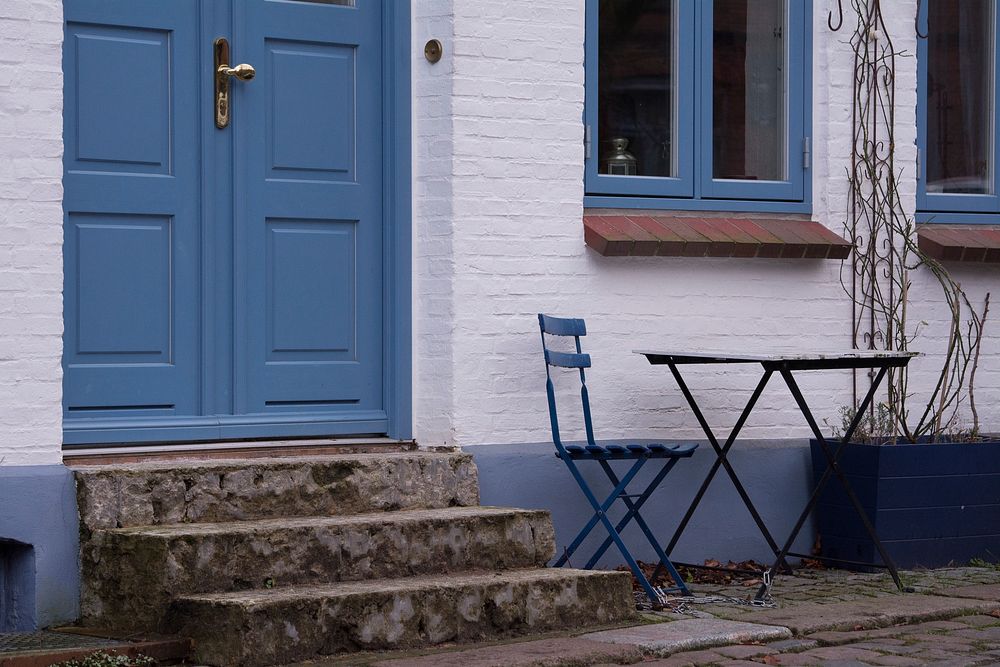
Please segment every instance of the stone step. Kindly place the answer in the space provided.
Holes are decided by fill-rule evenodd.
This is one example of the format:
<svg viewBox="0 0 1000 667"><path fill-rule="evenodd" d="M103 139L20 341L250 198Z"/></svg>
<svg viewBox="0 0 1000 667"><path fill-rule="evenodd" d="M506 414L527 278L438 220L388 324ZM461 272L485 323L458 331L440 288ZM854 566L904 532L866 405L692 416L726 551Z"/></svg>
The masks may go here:
<svg viewBox="0 0 1000 667"><path fill-rule="evenodd" d="M74 467L84 542L93 530L191 522L220 522L296 516L346 515L380 511L478 505L478 475L471 456L459 453L404 452L398 453L181 462L169 461L119 465Z"/></svg>
<svg viewBox="0 0 1000 667"><path fill-rule="evenodd" d="M636 616L629 573L585 571L562 569L532 569L490 573L469 573L268 589L241 592L183 596L173 604L169 629L194 639L196 660L221 667L261 667L356 651L412 648L448 642L470 642L635 620Z"/></svg>
<svg viewBox="0 0 1000 667"><path fill-rule="evenodd" d="M480 569L495 570L543 566L555 553L554 533L548 512L476 506L344 516L268 519L244 522L185 524L95 531L81 551L83 577L82 614L87 626L157 630L171 600L181 594L224 592L278 586L399 577Z"/></svg>

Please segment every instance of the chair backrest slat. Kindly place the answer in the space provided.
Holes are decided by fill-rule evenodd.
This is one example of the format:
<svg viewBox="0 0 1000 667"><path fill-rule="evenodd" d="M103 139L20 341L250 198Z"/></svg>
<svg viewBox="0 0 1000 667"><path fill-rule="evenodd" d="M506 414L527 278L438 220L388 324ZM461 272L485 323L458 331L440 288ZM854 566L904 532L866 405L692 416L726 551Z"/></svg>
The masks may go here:
<svg viewBox="0 0 1000 667"><path fill-rule="evenodd" d="M586 335L586 327L584 319L574 318L561 318L540 314L538 315L542 332L546 334L560 336L575 336L577 337Z"/></svg>
<svg viewBox="0 0 1000 667"><path fill-rule="evenodd" d="M560 318L539 314L538 316L545 362L547 379L546 385L553 439L558 450L565 452L559 433L555 392L549 368L553 367L579 370L581 386L581 396L587 441L591 445L595 444L589 398L586 382L585 369L591 367L591 355L582 352L580 337L586 335L586 326L583 319L575 318ZM574 337L576 352L561 352L547 349L546 335Z"/></svg>
<svg viewBox="0 0 1000 667"><path fill-rule="evenodd" d="M591 368L591 358L589 354L560 352L546 349L545 354L546 361L549 365L564 368Z"/></svg>

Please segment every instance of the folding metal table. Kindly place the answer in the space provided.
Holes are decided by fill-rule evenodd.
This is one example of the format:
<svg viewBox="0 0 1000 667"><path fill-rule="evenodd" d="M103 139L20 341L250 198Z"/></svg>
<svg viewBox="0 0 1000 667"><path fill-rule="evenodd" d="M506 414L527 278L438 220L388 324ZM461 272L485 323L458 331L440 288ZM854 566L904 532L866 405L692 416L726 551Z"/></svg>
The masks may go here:
<svg viewBox="0 0 1000 667"><path fill-rule="evenodd" d="M855 350L827 352L779 351L759 354L706 351L654 350L635 350L652 364L667 365L716 454L716 459L665 550L670 555L684 531L720 467L725 469L762 535L775 555L774 565L766 573L754 599L761 600L768 594L772 577L779 567L790 572L785 557L814 558L818 556L790 552L791 547L817 502L824 486L834 477L840 482L899 590L904 590L894 563L884 547L847 478L837 462L845 444L850 441L889 369L905 367L917 353ZM784 380L814 436L819 442L827 460L826 470L819 480L787 539L780 548L755 507L727 456L773 373L778 373ZM763 374L727 439L721 446L679 370L680 365L760 364ZM876 374L852 421L833 452L829 445L830 438L822 433L794 377L793 372L839 369L877 369ZM829 558L819 558L832 562L847 562Z"/></svg>

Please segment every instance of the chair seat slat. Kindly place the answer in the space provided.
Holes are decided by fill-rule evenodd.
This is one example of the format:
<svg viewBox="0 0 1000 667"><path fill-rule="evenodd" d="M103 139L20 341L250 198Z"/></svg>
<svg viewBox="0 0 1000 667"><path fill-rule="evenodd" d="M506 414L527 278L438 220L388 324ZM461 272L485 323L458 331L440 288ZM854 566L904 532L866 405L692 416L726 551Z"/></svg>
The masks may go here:
<svg viewBox="0 0 1000 667"><path fill-rule="evenodd" d="M687 458L693 455L698 446L697 442L667 445L661 444L629 444L624 446L616 444L582 446L578 445L568 445L564 447L570 458L580 460L635 460L639 458L664 459L679 458Z"/></svg>

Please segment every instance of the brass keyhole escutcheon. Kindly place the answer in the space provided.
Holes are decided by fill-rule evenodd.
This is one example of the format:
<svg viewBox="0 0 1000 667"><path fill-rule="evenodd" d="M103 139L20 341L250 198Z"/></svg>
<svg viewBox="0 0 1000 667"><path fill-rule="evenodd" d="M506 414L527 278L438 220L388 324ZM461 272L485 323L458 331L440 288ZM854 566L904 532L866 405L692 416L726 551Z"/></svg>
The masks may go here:
<svg viewBox="0 0 1000 667"><path fill-rule="evenodd" d="M256 70L252 65L242 64L230 66L230 51L228 39L219 38L214 41L214 71L215 93L215 123L217 128L224 129L229 125L231 112L231 79L248 82L254 79L256 75Z"/></svg>

